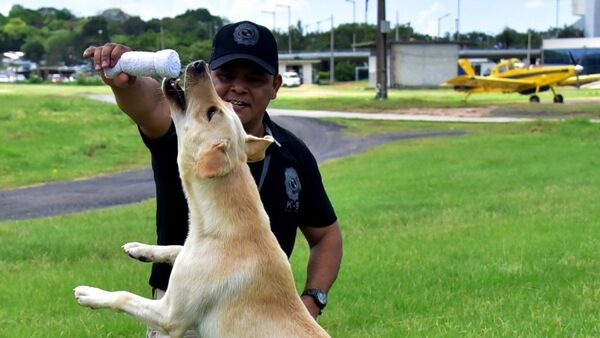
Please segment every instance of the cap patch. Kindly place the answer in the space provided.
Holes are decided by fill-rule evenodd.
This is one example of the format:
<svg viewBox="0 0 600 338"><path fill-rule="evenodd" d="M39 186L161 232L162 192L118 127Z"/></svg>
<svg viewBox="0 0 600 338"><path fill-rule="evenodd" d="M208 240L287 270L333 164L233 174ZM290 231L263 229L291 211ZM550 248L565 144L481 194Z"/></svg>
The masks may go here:
<svg viewBox="0 0 600 338"><path fill-rule="evenodd" d="M257 27L252 24L248 23L240 23L235 29L233 33L234 41L239 44L247 46L253 46L257 44L259 37L259 33Z"/></svg>

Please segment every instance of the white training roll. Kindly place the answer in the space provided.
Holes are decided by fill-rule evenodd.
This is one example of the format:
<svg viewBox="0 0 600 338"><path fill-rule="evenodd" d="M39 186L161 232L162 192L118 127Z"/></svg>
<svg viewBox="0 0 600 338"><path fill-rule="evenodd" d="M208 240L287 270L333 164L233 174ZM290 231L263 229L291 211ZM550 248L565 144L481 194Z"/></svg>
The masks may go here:
<svg viewBox="0 0 600 338"><path fill-rule="evenodd" d="M114 67L105 69L104 73L107 78L113 78L121 72L136 76L157 76L170 78L174 78L179 76L181 69L181 63L177 52L171 49L166 49L156 52L147 52L133 51L124 53Z"/></svg>

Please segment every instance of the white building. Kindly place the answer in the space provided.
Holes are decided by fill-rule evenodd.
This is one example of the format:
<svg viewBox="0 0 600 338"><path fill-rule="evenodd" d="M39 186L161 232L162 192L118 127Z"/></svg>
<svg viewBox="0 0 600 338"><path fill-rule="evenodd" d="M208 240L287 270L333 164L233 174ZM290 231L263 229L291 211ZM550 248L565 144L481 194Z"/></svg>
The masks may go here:
<svg viewBox="0 0 600 338"><path fill-rule="evenodd" d="M600 37L600 0L572 0L572 11L573 15L582 16L573 26L584 31L585 37Z"/></svg>

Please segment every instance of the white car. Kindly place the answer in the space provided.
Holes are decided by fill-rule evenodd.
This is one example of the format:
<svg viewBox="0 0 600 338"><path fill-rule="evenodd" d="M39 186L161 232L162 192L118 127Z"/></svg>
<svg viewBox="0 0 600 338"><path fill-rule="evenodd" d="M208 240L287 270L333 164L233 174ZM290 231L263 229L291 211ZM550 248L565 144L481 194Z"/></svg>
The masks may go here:
<svg viewBox="0 0 600 338"><path fill-rule="evenodd" d="M285 72L282 74L283 82L283 86L291 87L294 86L299 86L301 85L301 81L299 76L298 73L294 72Z"/></svg>

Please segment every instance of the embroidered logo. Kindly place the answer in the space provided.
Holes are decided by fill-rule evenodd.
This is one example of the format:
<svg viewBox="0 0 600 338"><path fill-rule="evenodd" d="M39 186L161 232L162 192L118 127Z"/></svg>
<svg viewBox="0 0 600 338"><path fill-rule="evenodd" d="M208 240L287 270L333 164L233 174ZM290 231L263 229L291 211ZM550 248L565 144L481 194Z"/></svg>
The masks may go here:
<svg viewBox="0 0 600 338"><path fill-rule="evenodd" d="M301 189L301 185L299 177L296 170L293 168L287 168L285 171L285 180L286 192L289 199L296 201L299 199L299 194Z"/></svg>
<svg viewBox="0 0 600 338"><path fill-rule="evenodd" d="M257 44L259 37L259 33L257 28L255 25L248 23L242 23L236 27L233 34L235 42L242 45L249 46L253 46Z"/></svg>
<svg viewBox="0 0 600 338"><path fill-rule="evenodd" d="M288 197L288 201L286 203L286 211L291 212L298 212L300 207L299 195L301 190L301 185L299 177L297 171L293 168L290 167L285 170L285 181L286 193Z"/></svg>

